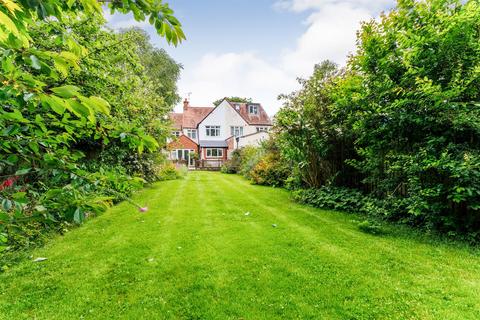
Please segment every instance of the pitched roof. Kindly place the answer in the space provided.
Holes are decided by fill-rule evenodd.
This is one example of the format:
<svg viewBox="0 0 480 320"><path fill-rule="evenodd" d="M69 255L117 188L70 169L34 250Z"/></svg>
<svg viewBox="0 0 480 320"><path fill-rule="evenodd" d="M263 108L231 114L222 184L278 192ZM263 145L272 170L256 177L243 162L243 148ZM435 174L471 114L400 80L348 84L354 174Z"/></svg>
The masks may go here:
<svg viewBox="0 0 480 320"><path fill-rule="evenodd" d="M170 116L170 120L172 121L174 129L182 129L183 119L183 114L179 113L171 113Z"/></svg>
<svg viewBox="0 0 480 320"><path fill-rule="evenodd" d="M201 121L215 108L211 107L194 107L190 106L187 100L184 102L183 113L171 113L170 118L173 123L174 129L192 128L196 128Z"/></svg>
<svg viewBox="0 0 480 320"><path fill-rule="evenodd" d="M190 107L184 108L183 117L183 122L182 126L186 128L196 128L201 121L215 108L211 107L192 107L188 106Z"/></svg>
<svg viewBox="0 0 480 320"><path fill-rule="evenodd" d="M168 144L167 147L168 150L179 149L192 149L196 151L198 148L198 144L187 136L183 135L182 135L177 139L175 139Z"/></svg>
<svg viewBox="0 0 480 320"><path fill-rule="evenodd" d="M243 103L231 102L227 100L227 102L231 105L233 109L237 111L244 120L250 125L272 125L272 121L260 103ZM249 111L249 105L253 105L258 107L258 114L251 114Z"/></svg>

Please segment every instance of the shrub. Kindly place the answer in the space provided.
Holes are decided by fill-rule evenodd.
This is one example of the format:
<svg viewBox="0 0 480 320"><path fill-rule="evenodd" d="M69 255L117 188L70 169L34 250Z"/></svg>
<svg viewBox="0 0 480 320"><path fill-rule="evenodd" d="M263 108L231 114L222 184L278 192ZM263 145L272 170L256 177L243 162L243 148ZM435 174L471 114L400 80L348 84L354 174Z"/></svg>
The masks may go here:
<svg viewBox="0 0 480 320"><path fill-rule="evenodd" d="M357 49L343 69L327 61L317 65L311 78L301 81L301 90L284 96L284 105L275 117L275 129L282 155L290 161L304 183L303 187L321 188L313 202L329 207L376 212L383 216L439 230L447 234L466 234L480 239L480 106L480 78L478 73L480 42L480 7L475 0L427 0L423 1L398 1L397 7L377 20L364 23L358 33ZM352 207L349 200L359 198L351 192L321 189L325 185L350 188L371 195Z"/></svg>
<svg viewBox="0 0 480 320"><path fill-rule="evenodd" d="M240 149L241 155L241 159L240 164L239 173L248 179L251 179L251 173L253 169L260 160L264 154L264 150L259 147L248 146Z"/></svg>
<svg viewBox="0 0 480 320"><path fill-rule="evenodd" d="M187 173L188 169L184 166L178 167L171 163L165 163L159 170L157 174L158 179L159 181L174 180L183 178Z"/></svg>
<svg viewBox="0 0 480 320"><path fill-rule="evenodd" d="M351 212L374 216L387 217L392 213L385 208L385 202L364 195L360 192L353 189L326 186L316 189L300 189L293 192L293 197L295 201L306 204L311 205L315 207L346 212Z"/></svg>
<svg viewBox="0 0 480 320"><path fill-rule="evenodd" d="M239 149L233 151L231 155L231 159L225 162L221 169L222 174L223 173L230 174L234 174L239 172L241 166L242 156L242 151Z"/></svg>
<svg viewBox="0 0 480 320"><path fill-rule="evenodd" d="M281 187L285 185L285 181L289 174L289 170L287 166L281 161L278 154L272 153L267 153L254 167L251 171L250 174L253 183L260 185L267 185L277 187Z"/></svg>
<svg viewBox="0 0 480 320"><path fill-rule="evenodd" d="M358 228L363 232L374 235L382 235L386 233L386 232L382 227L381 225L373 223L367 220L364 221L358 224Z"/></svg>

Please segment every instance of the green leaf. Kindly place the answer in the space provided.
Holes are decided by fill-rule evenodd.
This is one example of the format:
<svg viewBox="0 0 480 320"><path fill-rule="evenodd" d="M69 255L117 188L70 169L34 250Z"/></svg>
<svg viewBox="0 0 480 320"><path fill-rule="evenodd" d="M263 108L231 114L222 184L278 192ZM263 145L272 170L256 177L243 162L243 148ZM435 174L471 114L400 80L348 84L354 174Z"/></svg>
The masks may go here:
<svg viewBox="0 0 480 320"><path fill-rule="evenodd" d="M21 200L25 198L26 194L26 192L16 192L18 193L14 193L12 196L13 199L17 200Z"/></svg>
<svg viewBox="0 0 480 320"><path fill-rule="evenodd" d="M35 118L35 122L41 129L45 134L48 130L45 125L45 121L42 117L41 115L37 114Z"/></svg>
<svg viewBox="0 0 480 320"><path fill-rule="evenodd" d="M10 200L6 199L5 198L2 202L2 206L4 211L10 211L10 210L12 207L12 202Z"/></svg>
<svg viewBox="0 0 480 320"><path fill-rule="evenodd" d="M82 212L81 208L77 208L74 213L74 217L73 218L76 223L81 224L84 219L83 210Z"/></svg>
<svg viewBox="0 0 480 320"><path fill-rule="evenodd" d="M6 29L7 31L11 32L16 36L20 35L17 27L13 21L4 13L1 10L0 12L0 25L3 25Z"/></svg>
<svg viewBox="0 0 480 320"><path fill-rule="evenodd" d="M72 85L66 85L60 87L52 88L51 91L55 93L59 96L63 98L71 98L76 96L79 94L79 90L81 90L77 87Z"/></svg>
<svg viewBox="0 0 480 320"><path fill-rule="evenodd" d="M57 57L53 57L54 62L54 66L56 70L60 72L63 75L61 76L67 77L69 73L69 67L67 63L62 59Z"/></svg>
<svg viewBox="0 0 480 320"><path fill-rule="evenodd" d="M46 104L48 106L55 112L60 115L62 115L65 111L66 110L65 101L57 97L52 95L48 96L49 95L43 95L41 98L42 104Z"/></svg>
<svg viewBox="0 0 480 320"><path fill-rule="evenodd" d="M31 66L35 69L38 70L42 69L41 68L41 66L40 62L36 56L32 55L30 55Z"/></svg>
<svg viewBox="0 0 480 320"><path fill-rule="evenodd" d="M76 100L72 99L71 98L68 102L72 112L79 117L84 117L88 118L90 122L95 123L95 118L94 113L91 108L87 105L81 103Z"/></svg>
<svg viewBox="0 0 480 320"><path fill-rule="evenodd" d="M7 159L7 160L10 165L12 165L16 164L18 160L18 156L14 155L9 155Z"/></svg>
<svg viewBox="0 0 480 320"><path fill-rule="evenodd" d="M99 97L98 97L93 96L83 100L85 103L92 107L97 111L98 111L107 115L109 115L110 111L110 106L108 102L103 99Z"/></svg>
<svg viewBox="0 0 480 320"><path fill-rule="evenodd" d="M38 155L40 150L37 142L33 141L32 141L28 143L29 148L36 154Z"/></svg>
<svg viewBox="0 0 480 320"><path fill-rule="evenodd" d="M26 169L21 169L16 171L15 174L16 175L24 175L30 172L31 170L31 168L24 168Z"/></svg>
<svg viewBox="0 0 480 320"><path fill-rule="evenodd" d="M30 122L29 121L23 117L22 113L17 109L14 109L13 112L5 112L1 114L0 115L1 118L3 118L7 120L12 120L21 122L26 123Z"/></svg>

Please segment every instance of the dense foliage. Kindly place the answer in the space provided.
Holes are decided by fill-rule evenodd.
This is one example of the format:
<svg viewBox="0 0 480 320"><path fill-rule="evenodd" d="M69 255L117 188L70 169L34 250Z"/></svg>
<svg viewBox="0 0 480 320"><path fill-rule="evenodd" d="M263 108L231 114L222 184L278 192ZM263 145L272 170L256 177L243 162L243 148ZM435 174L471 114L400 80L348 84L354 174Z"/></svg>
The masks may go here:
<svg viewBox="0 0 480 320"><path fill-rule="evenodd" d="M273 139L265 141L260 147L247 146L236 150L232 153L231 159L226 162L222 167L222 173L238 173L249 179L253 184L264 185L279 187L285 186L290 170L285 161L282 157Z"/></svg>
<svg viewBox="0 0 480 320"><path fill-rule="evenodd" d="M231 102L246 103L252 103L254 99L250 98L246 98L242 97L232 96L233 97L228 97L219 99L213 102L214 107L215 106L218 106L222 101L226 99Z"/></svg>
<svg viewBox="0 0 480 320"><path fill-rule="evenodd" d="M168 125L164 117L178 99L176 85L180 67L164 52L149 45L147 36L138 30L127 30L119 34L110 31L104 25L101 3L93 0L69 1L50 0L44 1L0 0L0 251L27 245L41 236L43 230L63 230L68 223L80 223L89 216L102 211L113 201L123 199L132 191L140 187L145 180L152 180L153 166L159 162L158 148L164 143ZM171 9L160 1L142 0L109 1L111 11L132 12L137 20L147 18L169 42L176 44L184 38L180 24L173 16Z"/></svg>
<svg viewBox="0 0 480 320"><path fill-rule="evenodd" d="M311 78L302 82L303 89L285 97L285 105L276 118L276 130L282 155L288 160L304 187L316 188L330 186L353 188L368 196L388 203L381 214L453 233L469 233L474 239L480 236L480 7L479 1L435 0L420 1L400 0L395 10L381 17L380 21L365 22L358 34L357 50L343 71L328 62L320 64ZM330 190L322 188L311 203L329 207L325 194Z"/></svg>

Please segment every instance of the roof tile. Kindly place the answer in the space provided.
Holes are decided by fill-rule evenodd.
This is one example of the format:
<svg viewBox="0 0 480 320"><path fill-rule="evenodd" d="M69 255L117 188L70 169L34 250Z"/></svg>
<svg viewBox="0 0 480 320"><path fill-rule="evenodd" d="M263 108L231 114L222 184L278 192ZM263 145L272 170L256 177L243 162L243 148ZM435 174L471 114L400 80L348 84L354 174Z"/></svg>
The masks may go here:
<svg viewBox="0 0 480 320"><path fill-rule="evenodd" d="M271 119L265 111L261 104L257 103L238 103L229 101L230 104L241 116L249 125L272 125ZM258 114L253 114L249 113L248 106L253 105L258 106ZM240 108L235 108L237 104Z"/></svg>

